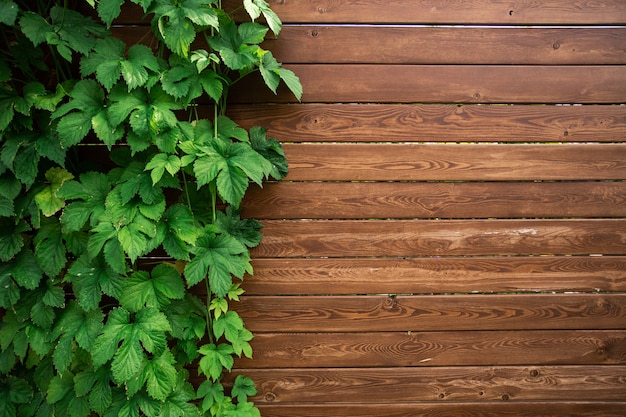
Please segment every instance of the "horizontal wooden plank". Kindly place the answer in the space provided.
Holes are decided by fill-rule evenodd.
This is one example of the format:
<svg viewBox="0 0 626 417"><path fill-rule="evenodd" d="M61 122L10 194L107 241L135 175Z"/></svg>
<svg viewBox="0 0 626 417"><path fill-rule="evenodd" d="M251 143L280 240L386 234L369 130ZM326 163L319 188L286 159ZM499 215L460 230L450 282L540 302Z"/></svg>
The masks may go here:
<svg viewBox="0 0 626 417"><path fill-rule="evenodd" d="M509 66L487 65L377 65L355 64L291 64L284 67L295 72L303 86L302 102L331 103L377 102L382 103L561 103L624 103L626 95L626 67L617 65L595 66ZM260 86L260 76L252 76L245 79L232 90L229 96L233 103L297 102L295 98L282 83L276 96L268 89Z"/></svg>
<svg viewBox="0 0 626 417"><path fill-rule="evenodd" d="M626 144L563 145L499 144L307 144L285 144L284 148L289 166L287 180L298 181L310 180L317 181L427 181L450 180L458 181L575 180L626 180Z"/></svg>
<svg viewBox="0 0 626 417"><path fill-rule="evenodd" d="M286 142L393 142L455 142L459 141L498 142L613 142L626 141L626 106L602 105L582 106L466 105L352 104L310 104L296 105L290 104L260 105L233 105L228 108L229 115L244 127L263 126L268 128L268 134Z"/></svg>
<svg viewBox="0 0 626 417"><path fill-rule="evenodd" d="M586 220L437 220L433 221L415 220L314 220L310 221L290 220L264 220L263 240L251 253L256 258L293 257L385 257L516 255L567 254L572 255L603 254L624 255L626 247L626 219Z"/></svg>
<svg viewBox="0 0 626 417"><path fill-rule="evenodd" d="M387 332L374 334L368 333L256 333L252 343L255 356L252 360L245 358L236 361L235 368L256 368L377 367L393 367L474 366L521 365L527 364L540 365L573 365L626 364L626 330L605 331L550 330L546 331L512 331L442 332Z"/></svg>
<svg viewBox="0 0 626 417"><path fill-rule="evenodd" d="M444 2L433 0L416 2L404 0L383 1L377 0L368 0L356 2L338 2L334 0L320 0L304 2L293 0L269 0L270 6L284 23L308 23L312 22L331 23L403 23L426 24L487 24L512 25L547 24L606 25L626 23L626 6L619 0L604 0L600 2L557 0L543 0L530 3L521 1L513 2L506 0L479 0ZM116 24L136 24L145 23L142 18L143 13L139 6L126 2ZM240 19L249 19L241 8L242 0L227 0L222 3L227 10L241 10L236 16ZM92 9L84 5L88 14ZM95 12L91 11L91 15L95 16Z"/></svg>
<svg viewBox="0 0 626 417"><path fill-rule="evenodd" d="M249 295L306 294L411 294L517 292L626 292L626 257L578 257L574 256L550 257L443 258L347 258L263 259L253 259L254 275L246 277L243 286Z"/></svg>
<svg viewBox="0 0 626 417"><path fill-rule="evenodd" d="M626 216L626 182L495 182L477 183L447 182L443 183L425 182L330 182L321 184L317 182L278 182L249 188L243 203L243 216L265 219L302 218L331 219L388 218L526 218L599 217Z"/></svg>
<svg viewBox="0 0 626 417"><path fill-rule="evenodd" d="M259 404L276 403L317 403L321 402L354 403L399 403L413 401L474 401L478 402L495 401L547 401L551 400L570 401L592 400L597 401L624 401L626 395L624 390L626 366L544 366L494 367L399 368L345 369L334 368L326 369L299 369L241 370L255 381L259 394L251 399Z"/></svg>
<svg viewBox="0 0 626 417"><path fill-rule="evenodd" d="M504 401L483 403L469 402L430 402L379 404L371 404L349 403L341 405L331 404L276 404L266 403L257 405L264 417L363 417L564 417L623 417L626 406L626 401L613 402L586 402L578 401L556 402L544 402L540 401L524 402L519 401L509 402Z"/></svg>
<svg viewBox="0 0 626 417"><path fill-rule="evenodd" d="M605 0L596 2L563 0L543 0L530 2L503 0L462 0L451 1L429 0L423 1L393 0L389 1L367 0L344 2L333 0L298 1L294 0L269 0L270 5L283 22L307 23L311 22L338 23L404 23L449 24L459 23L474 24L578 24L626 24L626 6L621 0ZM226 0L225 5L232 8L242 5L240 0Z"/></svg>
<svg viewBox="0 0 626 417"><path fill-rule="evenodd" d="M264 45L281 63L356 64L503 64L526 65L610 65L626 63L626 27L591 28L515 28L392 26L348 26L298 25L283 27L279 38L269 37Z"/></svg>
<svg viewBox="0 0 626 417"><path fill-rule="evenodd" d="M252 332L369 332L375 338L371 332L406 331L436 331L444 329L448 331L485 330L620 329L626 329L626 293L614 294L566 294L462 295L416 296L407 295L371 296L243 296L237 310Z"/></svg>

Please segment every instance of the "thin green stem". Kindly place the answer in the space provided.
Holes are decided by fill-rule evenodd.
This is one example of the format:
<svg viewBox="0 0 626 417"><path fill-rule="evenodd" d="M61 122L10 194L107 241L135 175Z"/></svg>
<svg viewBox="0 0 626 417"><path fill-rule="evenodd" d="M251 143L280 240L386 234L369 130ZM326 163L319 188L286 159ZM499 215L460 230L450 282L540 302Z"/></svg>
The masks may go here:
<svg viewBox="0 0 626 417"><path fill-rule="evenodd" d="M215 343L215 338L213 332L213 320L211 316L211 313L208 307L209 307L211 298L211 294L209 281L208 277L204 279L207 293L207 298L205 312L205 316L207 327L207 332L211 343Z"/></svg>

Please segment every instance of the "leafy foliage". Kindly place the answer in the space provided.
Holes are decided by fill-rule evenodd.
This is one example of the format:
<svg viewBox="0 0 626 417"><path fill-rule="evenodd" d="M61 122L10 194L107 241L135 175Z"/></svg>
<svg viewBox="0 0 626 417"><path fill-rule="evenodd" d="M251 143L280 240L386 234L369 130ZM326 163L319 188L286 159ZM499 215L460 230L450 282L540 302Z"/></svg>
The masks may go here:
<svg viewBox="0 0 626 417"><path fill-rule="evenodd" d="M251 19L236 23L217 0L131 0L144 14L158 45L127 45L108 31L124 7L125 0L48 1L0 0L0 29L3 33L0 60L0 397L0 417L18 416L228 416L253 417L261 415L248 398L256 394L253 381L240 374L227 390L222 381L234 365L235 357L252 357L251 332L231 304L239 300L241 279L252 272L249 250L261 241L260 223L239 217L240 206L249 184L285 177L288 167L279 141L266 137L265 128L243 129L224 114L229 88L256 70L272 92L283 82L299 100L302 93L299 79L261 46L267 33L280 34L281 22L265 0L243 0L241 6ZM193 388L186 367L195 364L205 381ZM213 108L211 117L199 117L198 104Z"/></svg>

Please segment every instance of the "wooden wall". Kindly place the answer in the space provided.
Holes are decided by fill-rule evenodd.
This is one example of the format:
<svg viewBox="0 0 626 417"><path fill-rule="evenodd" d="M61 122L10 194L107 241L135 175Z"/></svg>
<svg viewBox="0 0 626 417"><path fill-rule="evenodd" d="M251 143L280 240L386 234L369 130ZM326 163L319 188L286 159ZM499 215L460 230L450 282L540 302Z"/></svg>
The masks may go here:
<svg viewBox="0 0 626 417"><path fill-rule="evenodd" d="M250 101L235 93L229 114L246 126L262 125L283 142L291 170L286 180L250 192L244 214L263 220L265 239L253 253L255 274L244 283L247 293L238 308L255 337L253 360L239 360L235 374L242 372L255 379L259 393L254 399L265 417L548 416L626 416L626 96L626 3L622 0L579 1L451 0L270 0L285 25L280 37L265 45L301 78L305 93L300 104L284 91L275 97L250 79L242 87Z"/></svg>

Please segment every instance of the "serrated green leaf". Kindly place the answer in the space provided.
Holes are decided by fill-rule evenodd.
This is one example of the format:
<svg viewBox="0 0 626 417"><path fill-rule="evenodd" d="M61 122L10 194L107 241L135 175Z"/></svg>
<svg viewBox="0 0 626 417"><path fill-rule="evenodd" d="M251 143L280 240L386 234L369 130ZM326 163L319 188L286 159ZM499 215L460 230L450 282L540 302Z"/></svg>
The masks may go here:
<svg viewBox="0 0 626 417"><path fill-rule="evenodd" d="M215 344L211 343L203 346L199 348L199 352L202 356L199 362L199 370L205 375L211 378L214 382L220 378L224 369L230 371L234 363L232 347L228 344L223 343L216 346Z"/></svg>
<svg viewBox="0 0 626 417"><path fill-rule="evenodd" d="M107 26L109 26L112 24L113 20L117 18L121 12L121 6L124 2L124 0L99 0L97 3L97 7L98 15Z"/></svg>
<svg viewBox="0 0 626 417"><path fill-rule="evenodd" d="M113 126L108 119L108 113L106 109L103 109L91 118L91 125L98 138L110 149L115 143L123 138L125 131L123 125Z"/></svg>
<svg viewBox="0 0 626 417"><path fill-rule="evenodd" d="M249 342L253 339L253 335L248 329L242 329L239 333L236 339L231 342L234 352L240 357L243 355L248 358L252 358L253 351L251 346Z"/></svg>
<svg viewBox="0 0 626 417"><path fill-rule="evenodd" d="M228 117L224 115L219 115L215 122L217 125L218 133L221 137L225 139L230 138L234 138L242 142L249 142L249 138L248 133L245 129L241 128L238 124Z"/></svg>
<svg viewBox="0 0 626 417"><path fill-rule="evenodd" d="M12 279L8 272L8 266L3 266L5 267L0 267L0 308L8 309L14 305L19 301L20 297L20 292L19 288L16 283ZM0 366L0 372L2 372L1 365ZM2 362L0 359L0 363Z"/></svg>
<svg viewBox="0 0 626 417"><path fill-rule="evenodd" d="M35 195L35 202L45 216L51 216L61 209L65 203L64 199L60 198L56 195L57 192L64 182L71 180L74 178L72 174L66 170L58 167L52 167L44 174L49 183L44 189Z"/></svg>
<svg viewBox="0 0 626 417"><path fill-rule="evenodd" d="M238 403L244 403L248 400L246 399L257 394L257 388L256 390L253 380L243 375L238 375L235 379L231 392L233 397L236 397Z"/></svg>
<svg viewBox="0 0 626 417"><path fill-rule="evenodd" d="M278 71L281 80L286 84L289 89L300 102L303 92L302 86L300 81L296 74L292 71L284 68L279 68Z"/></svg>
<svg viewBox="0 0 626 417"><path fill-rule="evenodd" d="M36 261L34 255L30 250L26 249L27 250L22 250L16 258L11 270L16 283L22 287L33 290L38 287L43 276L43 272Z"/></svg>
<svg viewBox="0 0 626 417"><path fill-rule="evenodd" d="M60 401L65 397L69 395L73 392L73 379L69 373L66 373L65 377L58 375L54 377L50 383L48 390L47 397L47 401L52 404L56 403Z"/></svg>
<svg viewBox="0 0 626 417"><path fill-rule="evenodd" d="M126 287L122 293L120 300L121 304L132 312L136 312L145 307L153 307L161 309L168 305L171 299L182 299L185 293L184 284L180 275L174 268L164 264L161 264L154 268L151 274L145 271L139 271L133 274L127 281Z"/></svg>
<svg viewBox="0 0 626 417"><path fill-rule="evenodd" d="M239 332L244 329L243 321L239 315L239 314L231 310L222 315L213 322L213 332L216 338L219 338L225 336L227 341L231 342L238 339Z"/></svg>
<svg viewBox="0 0 626 417"><path fill-rule="evenodd" d="M175 358L169 350L165 350L163 354L148 362L145 367L144 372L146 379L146 387L149 395L153 398L157 400L165 401L174 390L177 382L177 370L174 366L176 362Z"/></svg>
<svg viewBox="0 0 626 417"><path fill-rule="evenodd" d="M125 50L125 46L124 42L117 38L109 37L97 40L93 51L81 60L81 74L85 77L94 73L96 74L96 78L109 92L122 75L121 66L121 62L125 60L124 54Z"/></svg>
<svg viewBox="0 0 626 417"><path fill-rule="evenodd" d="M218 382L214 382L209 380L206 380L199 386L197 395L198 399L202 399L201 407L203 412L209 411L214 404L219 404L223 402L225 396L224 392L224 388L222 384Z"/></svg>
<svg viewBox="0 0 626 417"><path fill-rule="evenodd" d="M63 269L67 262L66 251L60 224L56 218L44 218L40 228L34 238L36 259L42 270L48 275L52 277L57 276Z"/></svg>
<svg viewBox="0 0 626 417"><path fill-rule="evenodd" d="M53 28L47 20L42 16L36 13L30 12L25 12L19 20L20 27L25 36L36 46L46 41L49 33L53 32Z"/></svg>
<svg viewBox="0 0 626 417"><path fill-rule="evenodd" d="M19 9L17 5L11 0L0 0L0 23L10 26L13 26L17 17Z"/></svg>
<svg viewBox="0 0 626 417"><path fill-rule="evenodd" d="M103 293L113 297L118 298L120 295L125 282L124 278L105 263L104 259L100 256L91 259L87 256L82 256L73 263L68 271L68 277L71 281L75 293L82 308L87 311L90 311L97 308L102 298Z"/></svg>

